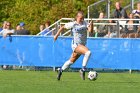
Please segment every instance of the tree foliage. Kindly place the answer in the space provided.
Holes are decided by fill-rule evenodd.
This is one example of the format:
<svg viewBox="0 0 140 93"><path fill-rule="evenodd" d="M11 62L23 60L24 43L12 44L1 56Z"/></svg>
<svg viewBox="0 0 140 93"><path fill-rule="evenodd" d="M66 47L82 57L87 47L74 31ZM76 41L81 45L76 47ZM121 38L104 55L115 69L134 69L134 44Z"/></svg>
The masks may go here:
<svg viewBox="0 0 140 93"><path fill-rule="evenodd" d="M82 10L86 13L84 14L87 15L87 6L94 3L95 2L100 0L0 0L0 20L1 22L6 20L11 22L13 25L14 28L19 22L25 22L26 24L26 28L28 28L31 32L31 34L35 34L39 32L39 25L47 20L50 20L52 23L59 19L63 17L69 17L67 18L74 17L77 11L78 10ZM98 15L97 11L102 11L102 9L105 13L105 9L106 3L102 3L95 8L93 8L93 17L99 16ZM125 5L129 3L129 0L126 0L126 2L122 2L123 4L121 5ZM112 5L115 1L117 1L119 0L111 0L112 1ZM114 8L113 4L111 7L112 8ZM124 1L125 0L120 0L120 1Z"/></svg>

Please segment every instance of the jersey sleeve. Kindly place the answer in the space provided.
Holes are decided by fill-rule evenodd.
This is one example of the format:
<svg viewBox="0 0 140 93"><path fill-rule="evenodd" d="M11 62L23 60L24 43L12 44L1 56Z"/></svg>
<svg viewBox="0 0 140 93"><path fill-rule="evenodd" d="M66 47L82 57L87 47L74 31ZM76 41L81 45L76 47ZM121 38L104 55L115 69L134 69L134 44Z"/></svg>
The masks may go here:
<svg viewBox="0 0 140 93"><path fill-rule="evenodd" d="M70 23L66 23L64 26L64 28L69 29L73 28L74 24L74 22L68 22Z"/></svg>
<svg viewBox="0 0 140 93"><path fill-rule="evenodd" d="M136 12L136 10L133 10L132 13L135 14Z"/></svg>
<svg viewBox="0 0 140 93"><path fill-rule="evenodd" d="M13 29L8 32L13 33L14 33L14 29Z"/></svg>

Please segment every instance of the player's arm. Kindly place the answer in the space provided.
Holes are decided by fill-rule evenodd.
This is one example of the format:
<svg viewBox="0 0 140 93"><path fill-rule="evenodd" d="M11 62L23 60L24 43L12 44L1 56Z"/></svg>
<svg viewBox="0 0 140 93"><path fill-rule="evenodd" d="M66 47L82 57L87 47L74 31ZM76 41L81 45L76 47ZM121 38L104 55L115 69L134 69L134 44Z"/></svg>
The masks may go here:
<svg viewBox="0 0 140 93"><path fill-rule="evenodd" d="M12 30L6 33L3 33L3 37L6 38L8 34L9 35L12 35L14 32L14 30Z"/></svg>
<svg viewBox="0 0 140 93"><path fill-rule="evenodd" d="M89 32L93 33L93 20L91 20L89 24L88 29Z"/></svg>
<svg viewBox="0 0 140 93"><path fill-rule="evenodd" d="M56 41L61 32L64 30L64 26L61 26L60 28L54 37L54 41Z"/></svg>
<svg viewBox="0 0 140 93"><path fill-rule="evenodd" d="M6 38L8 34L9 35L12 35L13 33L12 32L8 32L8 33L3 34L3 37Z"/></svg>
<svg viewBox="0 0 140 93"><path fill-rule="evenodd" d="M54 41L57 40L58 37L61 32L65 30L63 29L71 29L73 27L74 23L75 22L71 22L67 23L63 26L61 26L57 33L54 37Z"/></svg>

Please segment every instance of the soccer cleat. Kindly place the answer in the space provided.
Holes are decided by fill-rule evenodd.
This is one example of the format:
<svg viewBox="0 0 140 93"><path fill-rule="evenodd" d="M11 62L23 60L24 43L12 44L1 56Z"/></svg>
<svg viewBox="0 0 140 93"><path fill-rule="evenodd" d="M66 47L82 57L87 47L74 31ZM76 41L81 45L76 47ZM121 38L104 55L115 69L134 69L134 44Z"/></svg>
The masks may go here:
<svg viewBox="0 0 140 93"><path fill-rule="evenodd" d="M60 69L58 69L57 81L58 80L60 80L62 74L62 70Z"/></svg>
<svg viewBox="0 0 140 93"><path fill-rule="evenodd" d="M80 69L80 72L79 70L81 78L84 80L85 80L85 70Z"/></svg>

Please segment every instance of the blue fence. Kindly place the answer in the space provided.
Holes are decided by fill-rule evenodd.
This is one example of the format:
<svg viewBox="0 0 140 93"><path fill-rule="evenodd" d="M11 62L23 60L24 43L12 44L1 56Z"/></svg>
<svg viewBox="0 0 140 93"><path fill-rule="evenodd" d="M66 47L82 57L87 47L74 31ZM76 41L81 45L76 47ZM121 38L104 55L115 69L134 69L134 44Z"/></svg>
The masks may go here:
<svg viewBox="0 0 140 93"><path fill-rule="evenodd" d="M68 60L71 55L72 52L71 47L71 39L73 38L67 38L59 37L57 41L55 42L54 42L52 37L29 36L28 36L11 36L13 37L8 37L6 38L0 37L0 65L14 65L33 66L49 66L54 67L54 66L58 67L62 65L66 60ZM87 47L91 50L92 54L87 67L90 68L104 68L123 69L140 69L140 64L139 60L140 56L140 39L111 39L99 38L101 39L95 38L89 38L87 43ZM80 68L82 64L82 62L83 56L81 56L72 67Z"/></svg>

